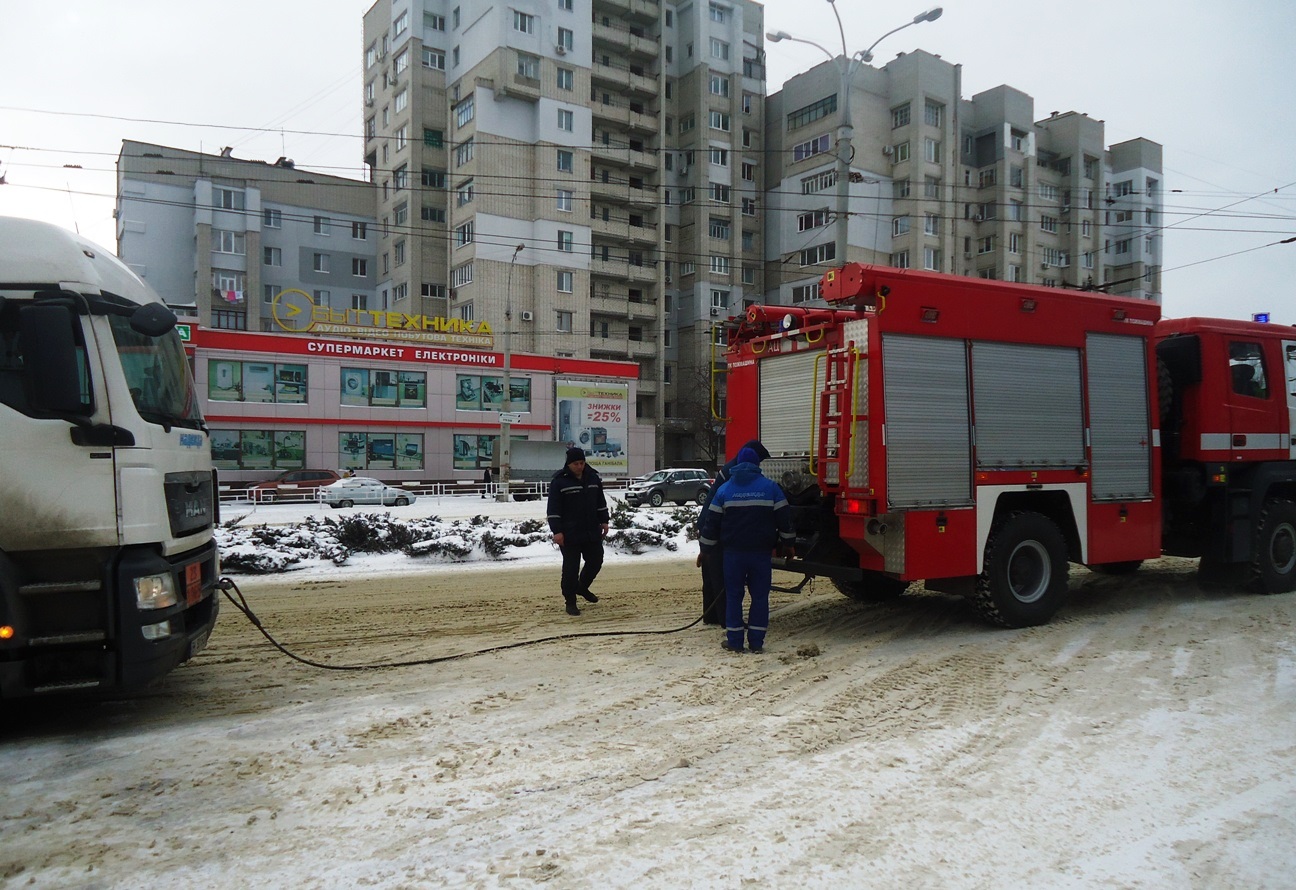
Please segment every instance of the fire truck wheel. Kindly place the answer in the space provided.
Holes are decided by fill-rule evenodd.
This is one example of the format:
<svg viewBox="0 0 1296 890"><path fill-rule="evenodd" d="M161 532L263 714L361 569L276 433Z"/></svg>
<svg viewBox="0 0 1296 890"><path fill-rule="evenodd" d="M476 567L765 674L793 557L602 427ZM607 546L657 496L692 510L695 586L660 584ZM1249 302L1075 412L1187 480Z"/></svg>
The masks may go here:
<svg viewBox="0 0 1296 890"><path fill-rule="evenodd" d="M1093 572L1100 574L1112 576L1119 576L1132 574L1138 571L1144 561L1141 560L1133 560L1129 561L1088 565L1087 567Z"/></svg>
<svg viewBox="0 0 1296 890"><path fill-rule="evenodd" d="M974 599L978 612L989 621L1007 628L1045 625L1063 603L1067 593L1067 548L1062 535L1055 523L1039 513L1018 512L1009 515L992 531L986 547L983 571L978 580Z"/></svg>
<svg viewBox="0 0 1296 890"><path fill-rule="evenodd" d="M1251 564L1251 589L1261 593L1279 593L1296 590L1296 503L1283 499L1272 499L1266 502L1259 520Z"/></svg>
<svg viewBox="0 0 1296 890"><path fill-rule="evenodd" d="M876 602L893 599L904 593L909 586L909 582L894 579L882 574L866 572L866 577L860 583L834 579L833 584L842 594L853 600L864 602Z"/></svg>

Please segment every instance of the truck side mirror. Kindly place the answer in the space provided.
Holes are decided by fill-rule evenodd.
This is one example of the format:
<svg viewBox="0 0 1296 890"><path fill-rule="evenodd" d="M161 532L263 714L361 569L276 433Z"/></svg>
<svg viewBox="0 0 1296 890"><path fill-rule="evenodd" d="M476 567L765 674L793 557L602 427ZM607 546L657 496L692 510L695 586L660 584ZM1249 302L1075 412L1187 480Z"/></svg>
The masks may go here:
<svg viewBox="0 0 1296 890"><path fill-rule="evenodd" d="M32 407L41 412L64 415L84 415L89 407L83 397L79 371L83 364L75 335L76 318L68 305L29 305L20 310L19 323L25 373Z"/></svg>
<svg viewBox="0 0 1296 890"><path fill-rule="evenodd" d="M175 327L177 319L174 313L164 305L159 303L150 303L139 307L130 315L130 326L136 332L152 338L160 337Z"/></svg>

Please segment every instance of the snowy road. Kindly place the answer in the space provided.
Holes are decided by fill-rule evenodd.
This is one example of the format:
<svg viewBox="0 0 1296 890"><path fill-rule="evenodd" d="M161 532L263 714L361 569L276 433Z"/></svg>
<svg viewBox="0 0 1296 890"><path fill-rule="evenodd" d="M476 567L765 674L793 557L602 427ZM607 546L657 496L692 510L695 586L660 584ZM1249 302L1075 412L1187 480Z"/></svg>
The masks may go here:
<svg viewBox="0 0 1296 890"><path fill-rule="evenodd" d="M1289 887L1296 868L1296 595L1264 597L1198 588L1189 562L1165 559L1126 579L1073 573L1073 600L1049 627L1017 631L988 629L959 599L917 592L885 605L854 604L820 583L809 594L775 594L769 647L763 656L724 654L714 629L562 639L419 668L324 672L287 660L228 607L208 650L145 698L91 707L23 708L7 713L0 748L0 881L6 887L526 887L954 887ZM266 627L295 653L335 665L430 658L574 631L662 631L688 625L700 606L692 557L614 561L596 586L605 597L576 620L562 613L553 563L372 578L248 578L239 582Z"/></svg>

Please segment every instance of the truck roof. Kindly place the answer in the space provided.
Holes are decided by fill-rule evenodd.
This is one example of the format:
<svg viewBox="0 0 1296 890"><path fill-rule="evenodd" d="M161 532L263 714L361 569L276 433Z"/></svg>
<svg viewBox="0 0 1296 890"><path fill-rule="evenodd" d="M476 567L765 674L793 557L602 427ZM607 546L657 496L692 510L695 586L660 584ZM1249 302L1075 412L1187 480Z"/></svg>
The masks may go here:
<svg viewBox="0 0 1296 890"><path fill-rule="evenodd" d="M80 293L113 294L140 304L162 301L155 291L110 251L81 236L49 223L16 217L0 217L0 288L11 290L54 286Z"/></svg>
<svg viewBox="0 0 1296 890"><path fill-rule="evenodd" d="M1296 339L1296 326L1229 319L1201 317L1186 317L1188 318L1163 319L1157 324L1156 333L1158 337L1180 335L1202 332L1218 333L1231 336L1268 337L1280 337Z"/></svg>

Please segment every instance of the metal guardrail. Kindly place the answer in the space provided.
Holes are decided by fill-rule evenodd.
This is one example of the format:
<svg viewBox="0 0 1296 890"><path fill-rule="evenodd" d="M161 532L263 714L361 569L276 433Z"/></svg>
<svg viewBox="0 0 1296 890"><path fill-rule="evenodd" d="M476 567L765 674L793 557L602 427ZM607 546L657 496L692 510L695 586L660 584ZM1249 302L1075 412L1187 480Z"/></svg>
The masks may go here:
<svg viewBox="0 0 1296 890"><path fill-rule="evenodd" d="M219 492L220 503L269 504L277 503L292 504L313 503L320 501L319 488L297 489L282 485L276 492L222 485ZM386 484L406 490L420 497L475 497L492 500L497 498L503 487L501 483L453 482L391 482ZM548 485L544 483L532 483L512 482L509 487L512 500L534 500L547 498ZM628 479L605 480L605 489L614 490L624 489L629 483Z"/></svg>

